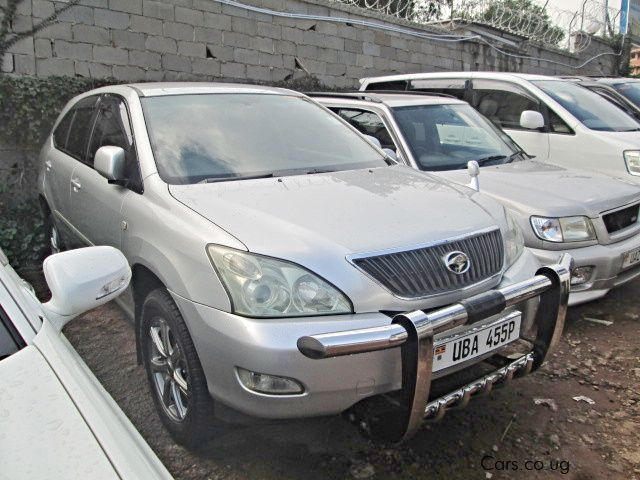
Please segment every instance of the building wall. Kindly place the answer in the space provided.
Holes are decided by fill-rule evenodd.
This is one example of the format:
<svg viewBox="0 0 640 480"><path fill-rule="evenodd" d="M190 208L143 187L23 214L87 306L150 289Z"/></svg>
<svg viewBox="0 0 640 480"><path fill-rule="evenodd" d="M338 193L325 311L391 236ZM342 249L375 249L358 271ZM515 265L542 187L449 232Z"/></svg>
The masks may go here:
<svg viewBox="0 0 640 480"><path fill-rule="evenodd" d="M2 70L16 74L109 77L127 81L190 80L226 79L235 81L271 83L311 74L330 87L355 87L359 77L381 74L452 70L500 70L555 74L612 74L618 57L606 55L577 70L559 64L578 65L593 55L612 52L611 46L594 38L587 50L578 55L546 48L529 47L523 50L499 44L514 54L541 57L549 61L542 61L508 57L476 41L453 43L334 21L286 18L254 12L212 0L82 0L81 4L62 14L59 22L39 33L16 44L2 60ZM389 26L406 28L417 34L433 34L441 31L323 0L249 0L244 3L277 11L365 20ZM64 4L47 0L24 0L20 5L20 14L13 26L15 31L26 30Z"/></svg>

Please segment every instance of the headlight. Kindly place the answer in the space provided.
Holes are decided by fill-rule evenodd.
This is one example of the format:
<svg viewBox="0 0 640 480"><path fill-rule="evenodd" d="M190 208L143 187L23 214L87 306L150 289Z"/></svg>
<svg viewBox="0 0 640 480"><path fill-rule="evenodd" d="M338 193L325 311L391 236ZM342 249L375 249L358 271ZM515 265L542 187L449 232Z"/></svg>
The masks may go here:
<svg viewBox="0 0 640 480"><path fill-rule="evenodd" d="M565 242L572 242L592 240L596 239L595 230L591 221L588 217L581 216L557 218L550 218L531 216L531 224L535 233L540 239L556 243Z"/></svg>
<svg viewBox="0 0 640 480"><path fill-rule="evenodd" d="M319 277L299 266L289 262L216 245L209 245L207 249L211 262L218 273L231 299L233 313L253 317L292 317L348 313L352 312L351 304L347 297L334 287Z"/></svg>
<svg viewBox="0 0 640 480"><path fill-rule="evenodd" d="M508 268L518 259L524 250L524 238L521 230L513 216L506 209L505 211L507 222L507 229L504 234L506 266Z"/></svg>
<svg viewBox="0 0 640 480"><path fill-rule="evenodd" d="M624 151L623 154L627 170L631 175L640 176L640 151Z"/></svg>

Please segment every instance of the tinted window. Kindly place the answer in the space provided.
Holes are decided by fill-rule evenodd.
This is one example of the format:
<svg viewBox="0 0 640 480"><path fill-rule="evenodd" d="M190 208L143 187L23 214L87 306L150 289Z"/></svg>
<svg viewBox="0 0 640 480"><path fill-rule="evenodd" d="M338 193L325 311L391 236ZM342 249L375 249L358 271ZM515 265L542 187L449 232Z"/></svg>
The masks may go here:
<svg viewBox="0 0 640 480"><path fill-rule="evenodd" d="M56 148L61 149L65 149L69 128L73 119L75 111L72 109L65 115L58 125L54 131L53 136L54 144Z"/></svg>
<svg viewBox="0 0 640 480"><path fill-rule="evenodd" d="M141 99L158 172L163 180L169 183L194 183L200 181L211 181L259 175L282 175L327 170L342 170L386 166L385 158L357 133L344 125L342 121L304 97L269 94L232 94L178 95L151 97Z"/></svg>
<svg viewBox="0 0 640 480"><path fill-rule="evenodd" d="M422 105L393 108L395 117L417 163L422 170L447 170L465 168L469 160L476 160L482 165L499 164L513 159L518 150L514 144L505 142L503 133L498 130L469 105Z"/></svg>
<svg viewBox="0 0 640 480"><path fill-rule="evenodd" d="M74 114L65 148L64 150L69 154L82 161L85 161L85 154L89 135L92 125L92 120L95 110L95 106L98 96L92 96L84 99L77 103L74 109Z"/></svg>
<svg viewBox="0 0 640 480"><path fill-rule="evenodd" d="M520 117L522 112L526 110L540 111L541 109L538 101L531 96L523 89L516 85L510 83L490 80L473 80L473 94L472 105L481 113L500 128L509 129L523 129L520 125Z"/></svg>
<svg viewBox="0 0 640 480"><path fill-rule="evenodd" d="M394 142L391 136L380 117L375 113L358 109L351 109L340 108L336 109L331 109L362 133L377 138L380 143L382 148L388 148L395 151L396 149Z"/></svg>
<svg viewBox="0 0 640 480"><path fill-rule="evenodd" d="M466 87L468 80L464 79L429 79L425 80L412 80L410 88L412 90L417 90L435 93L451 95L462 100L466 100Z"/></svg>
<svg viewBox="0 0 640 480"><path fill-rule="evenodd" d="M0 360L9 356L16 352L25 346L24 342L11 322L1 305L0 307Z"/></svg>
<svg viewBox="0 0 640 480"><path fill-rule="evenodd" d="M375 82L366 86L365 90L407 90L407 81L386 81L384 82Z"/></svg>
<svg viewBox="0 0 640 480"><path fill-rule="evenodd" d="M634 131L639 129L640 125L631 117L596 93L578 85L566 81L546 80L532 82L567 110L588 128L600 131Z"/></svg>
<svg viewBox="0 0 640 480"><path fill-rule="evenodd" d="M629 82L627 83L620 83L612 85L618 92L627 98L635 104L635 105L640 106L640 82Z"/></svg>

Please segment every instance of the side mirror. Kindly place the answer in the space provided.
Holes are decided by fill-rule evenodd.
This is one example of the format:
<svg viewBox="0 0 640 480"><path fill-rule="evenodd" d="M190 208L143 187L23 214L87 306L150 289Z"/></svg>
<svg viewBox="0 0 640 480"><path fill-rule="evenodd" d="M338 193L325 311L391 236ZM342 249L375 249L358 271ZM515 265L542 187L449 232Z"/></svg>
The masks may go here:
<svg viewBox="0 0 640 480"><path fill-rule="evenodd" d="M480 173L479 163L474 160L467 163L467 172L470 177L470 182L467 186L479 192L480 190L478 177Z"/></svg>
<svg viewBox="0 0 640 480"><path fill-rule="evenodd" d="M389 148L384 148L383 150L389 158L390 158L396 162L400 162L399 161L396 151L393 150Z"/></svg>
<svg viewBox="0 0 640 480"><path fill-rule="evenodd" d="M540 112L530 110L526 110L521 113L520 120L520 127L531 130L537 130L543 128L545 124L544 118Z"/></svg>
<svg viewBox="0 0 640 480"><path fill-rule="evenodd" d="M89 310L104 304L120 295L127 287L131 278L131 270L125 257L119 250L108 246L100 246L76 249L52 255L45 259L43 266L44 275L52 296L50 300L42 306L47 317L57 329L61 330L66 323L77 316Z"/></svg>
<svg viewBox="0 0 640 480"><path fill-rule="evenodd" d="M363 134L363 135L366 139L368 141L375 146L379 148L381 148L381 144L379 140L375 137L371 135L369 135Z"/></svg>
<svg viewBox="0 0 640 480"><path fill-rule="evenodd" d="M121 147L111 146L103 146L98 149L95 155L94 162L94 169L111 183L118 183L124 180L125 166L125 152Z"/></svg>

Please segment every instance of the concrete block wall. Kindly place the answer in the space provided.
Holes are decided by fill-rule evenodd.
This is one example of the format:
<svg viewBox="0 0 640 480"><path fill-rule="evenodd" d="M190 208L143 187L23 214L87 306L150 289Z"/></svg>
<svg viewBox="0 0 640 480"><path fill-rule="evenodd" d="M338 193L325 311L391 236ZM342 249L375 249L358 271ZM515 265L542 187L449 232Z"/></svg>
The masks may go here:
<svg viewBox="0 0 640 480"><path fill-rule="evenodd" d="M1 71L29 75L64 75L100 78L109 77L127 81L192 80L222 80L269 83L311 75L331 87L356 87L358 78L381 74L452 70L500 70L555 74L608 74L614 71L618 57L605 55L577 70L565 65L580 65L587 57L613 51L610 45L594 39L588 49L579 55L533 46L511 53L540 57L557 63L506 56L478 42L444 42L345 23L329 21L287 18L253 12L211 0L82 0L79 5L63 13L57 23L29 38L19 41L1 61ZM279 11L364 20L412 29L416 33L435 33L439 31L324 0L245 0L247 4ZM26 30L65 3L48 0L23 0L13 27L15 31Z"/></svg>

